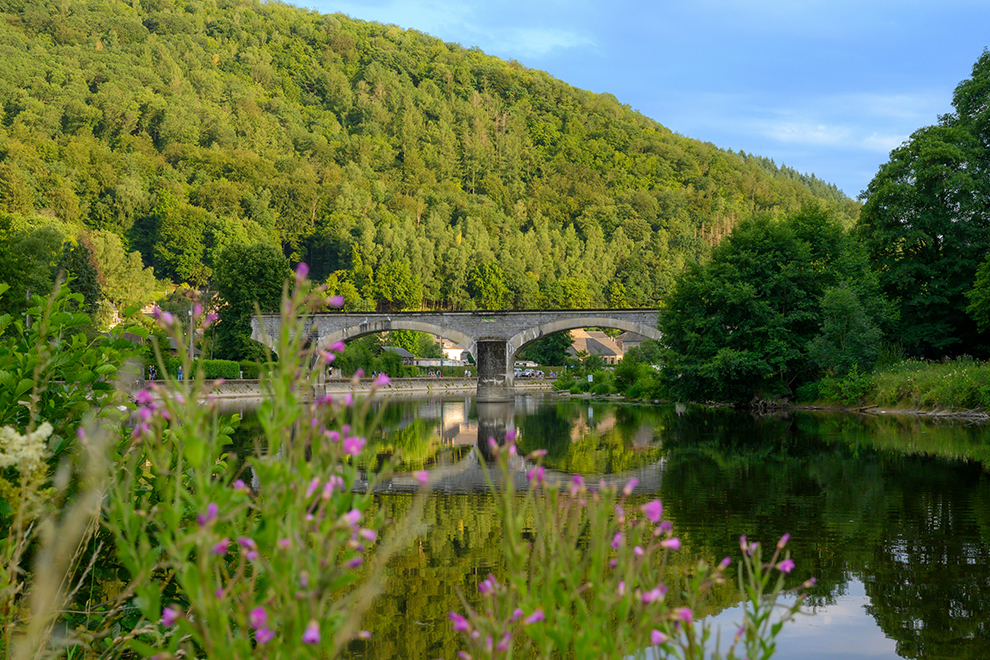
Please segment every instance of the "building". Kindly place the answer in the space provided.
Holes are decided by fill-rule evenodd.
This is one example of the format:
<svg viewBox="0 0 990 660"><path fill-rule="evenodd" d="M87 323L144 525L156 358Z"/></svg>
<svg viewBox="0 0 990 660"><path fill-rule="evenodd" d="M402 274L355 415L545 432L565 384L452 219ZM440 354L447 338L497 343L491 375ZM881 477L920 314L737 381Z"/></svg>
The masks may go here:
<svg viewBox="0 0 990 660"><path fill-rule="evenodd" d="M583 351L591 355L596 355L601 357L606 365L614 365L621 361L623 354L622 348L602 331L592 331L581 329L571 330L572 346L567 352L574 356Z"/></svg>

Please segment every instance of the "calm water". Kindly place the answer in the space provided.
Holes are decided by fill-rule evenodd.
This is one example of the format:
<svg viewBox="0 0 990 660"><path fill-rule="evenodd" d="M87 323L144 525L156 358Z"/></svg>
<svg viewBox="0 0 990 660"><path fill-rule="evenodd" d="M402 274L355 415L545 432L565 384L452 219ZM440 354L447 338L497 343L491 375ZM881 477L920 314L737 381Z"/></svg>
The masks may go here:
<svg viewBox="0 0 990 660"><path fill-rule="evenodd" d="M811 613L783 630L775 657L783 660L933 658L990 658L990 427L914 418L842 416L799 413L777 418L758 418L725 410L625 405L528 397L494 409L462 398L391 402L378 451L402 450L412 469L429 468L438 484L425 509L430 532L390 564L388 589L369 614L365 626L374 632L373 640L351 648L355 658L454 658L460 647L447 618L449 610L462 610L457 591L474 598L478 581L500 568L500 526L484 489L477 439L515 427L522 450L547 448L546 465L563 479L575 472L625 481L636 475L643 500L659 496L682 544L684 558L737 556L740 533L771 546L783 533L790 532L795 584L813 575L818 581L806 608ZM380 496L380 507L398 519L410 505L409 477L398 476L390 484L394 493ZM715 595L711 613L731 637L739 618L731 591Z"/></svg>

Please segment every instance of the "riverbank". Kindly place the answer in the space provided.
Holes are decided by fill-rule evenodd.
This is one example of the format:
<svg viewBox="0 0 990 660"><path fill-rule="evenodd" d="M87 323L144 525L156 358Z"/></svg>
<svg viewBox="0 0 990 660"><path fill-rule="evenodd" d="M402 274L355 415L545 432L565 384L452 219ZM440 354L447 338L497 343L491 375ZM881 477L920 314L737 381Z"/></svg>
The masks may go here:
<svg viewBox="0 0 990 660"><path fill-rule="evenodd" d="M477 387L477 378L447 378L416 377L393 379L388 386L376 390L376 395L385 396L393 393L434 395L446 393L475 391ZM212 390L212 394L220 399L260 398L263 394L259 379L226 380ZM340 395L348 393L369 394L372 388L373 378L363 378L356 383L350 380L336 379L327 381L319 394ZM514 388L517 392L546 391L551 389L553 381L538 379L515 381ZM154 381L163 387L166 381Z"/></svg>
<svg viewBox="0 0 990 660"><path fill-rule="evenodd" d="M884 407L872 404L868 405L795 404L779 404L772 407L774 411L825 412L883 416L893 416L897 415L923 417L968 420L979 422L990 421L990 412L981 409L973 410L956 410L940 408L923 409L915 408ZM674 403L660 399L628 398L621 394L598 395L589 393L572 394L571 392L554 390L553 394L560 397L598 401L616 401L633 404L660 405L669 405ZM733 407L731 404L706 402L693 404L710 408Z"/></svg>

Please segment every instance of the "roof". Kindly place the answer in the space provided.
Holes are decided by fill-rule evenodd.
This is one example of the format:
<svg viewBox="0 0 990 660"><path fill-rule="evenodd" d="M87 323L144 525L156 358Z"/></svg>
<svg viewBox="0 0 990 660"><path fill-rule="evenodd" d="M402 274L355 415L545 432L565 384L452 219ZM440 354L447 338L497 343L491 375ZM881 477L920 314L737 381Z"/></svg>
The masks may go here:
<svg viewBox="0 0 990 660"><path fill-rule="evenodd" d="M413 358L415 357L412 353L405 349L401 347L383 346L382 349L389 352L396 354L401 358Z"/></svg>
<svg viewBox="0 0 990 660"><path fill-rule="evenodd" d="M573 341L572 347L568 351L574 355L581 351L585 351L590 355L610 356L621 357L623 353L622 349L610 338L604 332L598 331L588 331L580 329L570 331Z"/></svg>

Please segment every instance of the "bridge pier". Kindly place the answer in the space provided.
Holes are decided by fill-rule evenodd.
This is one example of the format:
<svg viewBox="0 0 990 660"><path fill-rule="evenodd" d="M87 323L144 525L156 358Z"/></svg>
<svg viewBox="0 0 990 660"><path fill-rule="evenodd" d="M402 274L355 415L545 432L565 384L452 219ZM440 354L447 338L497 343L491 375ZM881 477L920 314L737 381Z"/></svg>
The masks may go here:
<svg viewBox="0 0 990 660"><path fill-rule="evenodd" d="M486 339L477 341L477 350L476 361L478 368L478 380L477 401L482 402L500 402L513 400L514 395L508 361L509 359L507 341L498 339L494 340Z"/></svg>
<svg viewBox="0 0 990 660"><path fill-rule="evenodd" d="M489 439L493 439L499 447L505 444L507 432L515 429L514 412L514 400L491 402L484 402L479 400L476 405L478 417L478 433L477 446L482 455L489 461L494 458L489 443Z"/></svg>

